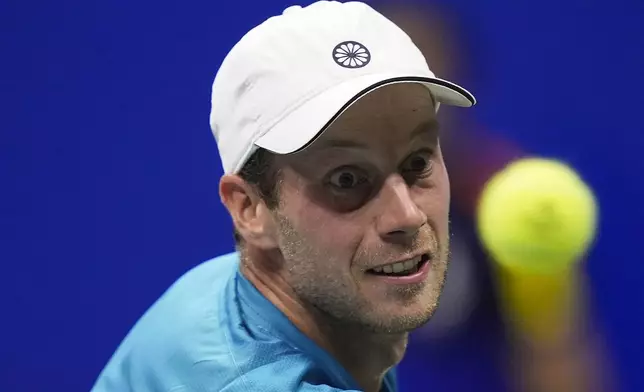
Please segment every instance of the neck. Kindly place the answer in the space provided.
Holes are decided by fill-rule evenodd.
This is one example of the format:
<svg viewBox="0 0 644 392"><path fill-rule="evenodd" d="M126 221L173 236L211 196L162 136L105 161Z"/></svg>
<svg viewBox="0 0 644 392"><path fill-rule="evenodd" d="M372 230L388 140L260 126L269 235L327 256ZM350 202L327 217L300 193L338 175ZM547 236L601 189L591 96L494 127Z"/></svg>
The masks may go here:
<svg viewBox="0 0 644 392"><path fill-rule="evenodd" d="M399 363L403 356L406 348L408 333L396 334L387 334L366 332L364 327L341 324L326 321L322 332L317 338L316 342L327 349L345 368L366 392L376 392L380 391L385 374L393 367Z"/></svg>
<svg viewBox="0 0 644 392"><path fill-rule="evenodd" d="M365 392L379 392L385 373L402 360L406 347L408 334L383 334L368 332L362 326L344 324L333 320L327 315L300 300L287 283L275 261L267 260L263 262L257 259L256 255L244 255L241 265L241 270L245 277L270 301L287 316L295 326L334 357L352 376Z"/></svg>

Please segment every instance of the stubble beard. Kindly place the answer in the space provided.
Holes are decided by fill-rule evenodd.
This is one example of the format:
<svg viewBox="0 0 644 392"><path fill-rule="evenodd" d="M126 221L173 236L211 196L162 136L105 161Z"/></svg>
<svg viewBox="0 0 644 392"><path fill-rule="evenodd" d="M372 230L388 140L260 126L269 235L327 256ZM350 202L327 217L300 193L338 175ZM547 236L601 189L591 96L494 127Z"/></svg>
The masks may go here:
<svg viewBox="0 0 644 392"><path fill-rule="evenodd" d="M435 275L421 284L392 289L391 295L403 306L412 301L422 301L425 305L421 311L410 314L403 313L392 315L378 308L378 304L366 298L354 281L343 275L341 279L329 265L338 265L340 261L328 260L331 256L311 246L310 242L296 230L288 219L282 216L279 220L283 235L281 245L282 252L286 268L286 280L303 305L317 315L321 322L334 327L356 329L375 334L397 334L410 332L421 327L428 322L438 306L440 295L443 289L449 262L449 243L448 239L441 244L443 249L435 255L430 273ZM371 255L371 257L378 259L378 255Z"/></svg>

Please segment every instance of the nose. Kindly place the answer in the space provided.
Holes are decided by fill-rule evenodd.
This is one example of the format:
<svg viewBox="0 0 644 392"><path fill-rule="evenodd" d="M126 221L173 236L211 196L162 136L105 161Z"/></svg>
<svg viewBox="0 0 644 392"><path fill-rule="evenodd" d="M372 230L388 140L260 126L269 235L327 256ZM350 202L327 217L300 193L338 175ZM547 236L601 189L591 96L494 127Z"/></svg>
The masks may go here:
<svg viewBox="0 0 644 392"><path fill-rule="evenodd" d="M391 175L384 183L380 192L382 211L377 222L377 229L382 238L388 241L396 241L407 240L414 237L420 229L427 221L427 216L418 206L413 200L410 188L404 179L399 175Z"/></svg>

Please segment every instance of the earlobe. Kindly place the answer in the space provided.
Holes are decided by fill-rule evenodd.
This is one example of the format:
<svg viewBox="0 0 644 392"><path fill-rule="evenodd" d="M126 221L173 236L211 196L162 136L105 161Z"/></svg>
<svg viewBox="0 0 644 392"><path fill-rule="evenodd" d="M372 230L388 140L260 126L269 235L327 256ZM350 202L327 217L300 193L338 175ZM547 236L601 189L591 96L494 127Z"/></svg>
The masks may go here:
<svg viewBox="0 0 644 392"><path fill-rule="evenodd" d="M272 235L272 221L265 204L250 185L237 175L226 175L221 178L219 189L221 200L228 210L235 226L237 230L247 242L261 248L270 248L275 246L275 242Z"/></svg>

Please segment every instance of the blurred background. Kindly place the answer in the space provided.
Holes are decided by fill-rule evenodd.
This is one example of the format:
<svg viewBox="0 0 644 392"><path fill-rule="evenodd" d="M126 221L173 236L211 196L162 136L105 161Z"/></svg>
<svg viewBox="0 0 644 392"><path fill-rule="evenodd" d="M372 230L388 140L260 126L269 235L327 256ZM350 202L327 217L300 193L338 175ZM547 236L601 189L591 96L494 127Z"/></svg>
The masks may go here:
<svg viewBox="0 0 644 392"><path fill-rule="evenodd" d="M453 262L439 312L427 326L413 334L407 355L399 369L400 391L644 391L644 209L642 91L644 87L644 2L635 0L514 2L494 0L388 1L368 2L403 27L422 49L436 74L468 87L480 101L473 110L442 110L445 152L453 188ZM249 29L292 4L311 4L272 0L252 2L196 1L1 1L0 8L0 391L87 391L119 343L138 318L176 278L196 264L233 249L230 220L219 200L217 186L222 167L207 123L212 77L228 51ZM494 262L485 254L475 229L475 210L482 187L489 177L516 158L535 155L563 160L576 170L593 189L600 204L599 234L588 254L568 277L546 277L536 291L500 291ZM509 294L534 312L521 329L516 327L516 309L506 305ZM547 339L528 325L535 320L547 320Z"/></svg>

